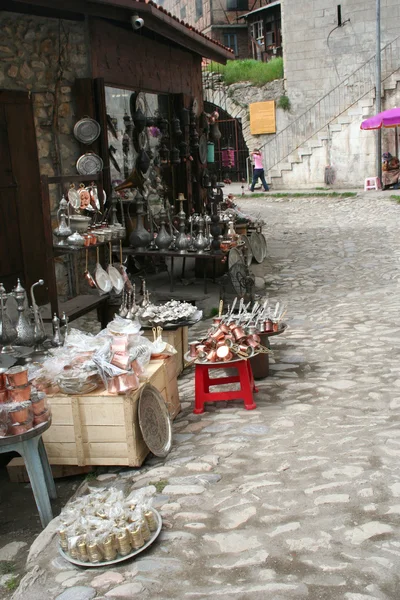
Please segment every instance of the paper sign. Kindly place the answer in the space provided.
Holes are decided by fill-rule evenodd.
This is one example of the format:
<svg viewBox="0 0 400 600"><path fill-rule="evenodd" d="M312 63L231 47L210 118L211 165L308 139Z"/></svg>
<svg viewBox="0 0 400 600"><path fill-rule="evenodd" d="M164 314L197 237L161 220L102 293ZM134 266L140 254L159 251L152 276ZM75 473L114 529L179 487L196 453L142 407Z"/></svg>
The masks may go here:
<svg viewBox="0 0 400 600"><path fill-rule="evenodd" d="M250 129L252 135L263 134L276 133L275 105L275 101L267 101L250 104Z"/></svg>

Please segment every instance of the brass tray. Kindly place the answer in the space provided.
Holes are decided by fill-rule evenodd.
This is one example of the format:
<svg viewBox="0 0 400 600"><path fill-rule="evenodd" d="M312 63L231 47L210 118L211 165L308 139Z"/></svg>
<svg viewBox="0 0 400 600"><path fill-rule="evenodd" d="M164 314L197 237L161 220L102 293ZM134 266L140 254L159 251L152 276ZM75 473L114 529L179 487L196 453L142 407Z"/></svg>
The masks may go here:
<svg viewBox="0 0 400 600"><path fill-rule="evenodd" d="M153 543L160 533L162 528L162 520L160 515L157 510L153 508L151 509L155 516L157 521L157 529L152 533L150 538L141 548L134 550L127 555L123 556L119 556L115 559L111 561L101 561L98 563L84 562L73 558L66 554L60 546L58 548L59 552L64 559L73 564L79 566L86 568L100 568L105 566L112 565L128 560L134 557L139 554L145 550Z"/></svg>
<svg viewBox="0 0 400 600"><path fill-rule="evenodd" d="M244 360L248 360L254 357L259 353L255 352L252 357L241 357L235 358L229 361L218 361L212 362L196 360L191 357L189 352L188 352L184 354L184 356L185 361L189 364L206 365L212 366L213 365L219 365L223 364L227 366L227 368L234 363Z"/></svg>

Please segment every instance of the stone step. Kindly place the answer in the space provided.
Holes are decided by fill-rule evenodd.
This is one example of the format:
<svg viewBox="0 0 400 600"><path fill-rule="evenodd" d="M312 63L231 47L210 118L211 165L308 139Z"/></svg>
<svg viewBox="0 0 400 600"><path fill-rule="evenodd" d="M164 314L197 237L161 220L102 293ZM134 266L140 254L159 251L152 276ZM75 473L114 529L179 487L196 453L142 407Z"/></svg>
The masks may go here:
<svg viewBox="0 0 400 600"><path fill-rule="evenodd" d="M340 132L341 132L343 128L341 123L339 122L337 123L333 122L330 126L329 128L331 133Z"/></svg>

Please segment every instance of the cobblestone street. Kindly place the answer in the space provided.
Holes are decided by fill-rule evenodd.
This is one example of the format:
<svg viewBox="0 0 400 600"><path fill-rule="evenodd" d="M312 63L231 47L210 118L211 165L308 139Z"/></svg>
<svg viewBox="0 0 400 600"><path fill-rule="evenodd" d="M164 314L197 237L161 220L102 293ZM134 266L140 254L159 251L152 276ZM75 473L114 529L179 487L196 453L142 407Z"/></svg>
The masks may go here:
<svg viewBox="0 0 400 600"><path fill-rule="evenodd" d="M129 488L157 484L156 502L165 524L158 542L138 559L108 570L75 568L57 555L55 524L40 537L30 554L29 571L12 598L20 600L81 600L138 597L151 600L183 599L292 600L398 600L400 593L400 427L399 300L400 206L383 195L372 192L353 198L250 199L239 204L249 213L260 213L267 223L268 256L264 264L269 299L287 304L289 328L284 335L270 339L274 352L270 377L258 382L257 410L245 412L242 401L209 406L203 415L193 415L194 371L188 368L179 381L183 410L174 423L174 447L167 458L147 461L141 470L112 471L102 478L105 483Z"/></svg>

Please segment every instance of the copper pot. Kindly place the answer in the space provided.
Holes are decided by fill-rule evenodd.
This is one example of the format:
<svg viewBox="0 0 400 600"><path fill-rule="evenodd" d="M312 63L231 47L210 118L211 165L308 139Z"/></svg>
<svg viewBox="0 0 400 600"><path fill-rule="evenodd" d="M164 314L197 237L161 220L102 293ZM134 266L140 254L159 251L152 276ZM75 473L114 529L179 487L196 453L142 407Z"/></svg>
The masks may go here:
<svg viewBox="0 0 400 600"><path fill-rule="evenodd" d="M217 341L218 341L224 338L225 336L225 335L221 328L219 328L210 336L212 340Z"/></svg>
<svg viewBox="0 0 400 600"><path fill-rule="evenodd" d="M42 414L46 409L46 395L43 393L38 393L37 398L35 398L31 401L32 403L33 412L35 416L35 417Z"/></svg>
<svg viewBox="0 0 400 600"><path fill-rule="evenodd" d="M220 360L226 361L231 359L232 355L232 354L228 346L224 344L224 345L218 348L216 352L217 356Z"/></svg>
<svg viewBox="0 0 400 600"><path fill-rule="evenodd" d="M220 324L222 320L222 317L214 317L213 320L213 324L217 325L221 325Z"/></svg>
<svg viewBox="0 0 400 600"><path fill-rule="evenodd" d="M2 389L1 391L0 389L0 404L3 404L7 402L8 400L8 392L6 389Z"/></svg>
<svg viewBox="0 0 400 600"><path fill-rule="evenodd" d="M236 326L233 330L233 332L232 332L236 341L241 341L242 339L246 337L246 335L242 327L238 326Z"/></svg>
<svg viewBox="0 0 400 600"><path fill-rule="evenodd" d="M279 330L279 323L273 323L273 332L278 332Z"/></svg>
<svg viewBox="0 0 400 600"><path fill-rule="evenodd" d="M230 334L230 330L228 326L224 324L221 324L220 326L221 332L222 330L225 335Z"/></svg>
<svg viewBox="0 0 400 600"><path fill-rule="evenodd" d="M10 402L21 402L30 400L31 390L31 385L29 384L24 386L18 387L8 387L8 393Z"/></svg>
<svg viewBox="0 0 400 600"><path fill-rule="evenodd" d="M206 357L208 362L216 362L217 356L216 350L211 350L207 355Z"/></svg>
<svg viewBox="0 0 400 600"><path fill-rule="evenodd" d="M232 333L233 331L237 326L238 325L234 322L232 323L227 327L229 328Z"/></svg>
<svg viewBox="0 0 400 600"><path fill-rule="evenodd" d="M47 409L39 415L35 415L34 417L33 424L35 426L37 425L48 421L50 417L50 411L51 410Z"/></svg>
<svg viewBox="0 0 400 600"><path fill-rule="evenodd" d="M259 342L258 342L251 337L248 337L246 341L247 345L253 348L258 348L259 346Z"/></svg>
<svg viewBox="0 0 400 600"><path fill-rule="evenodd" d="M8 386L13 387L17 387L24 386L28 384L28 367L24 366L17 366L9 369L5 374Z"/></svg>
<svg viewBox="0 0 400 600"><path fill-rule="evenodd" d="M31 402L22 402L17 404L9 410L9 416L11 423L19 423L21 424L29 420L31 416Z"/></svg>
<svg viewBox="0 0 400 600"><path fill-rule="evenodd" d="M271 320L266 320L264 326L265 333L266 332L272 332L273 330L273 324Z"/></svg>

